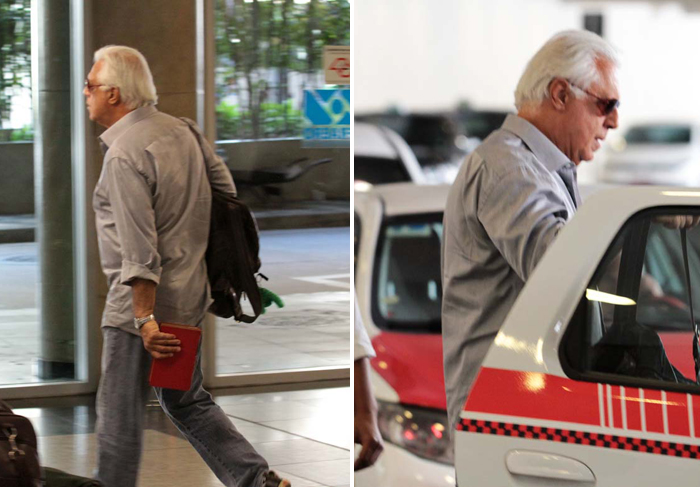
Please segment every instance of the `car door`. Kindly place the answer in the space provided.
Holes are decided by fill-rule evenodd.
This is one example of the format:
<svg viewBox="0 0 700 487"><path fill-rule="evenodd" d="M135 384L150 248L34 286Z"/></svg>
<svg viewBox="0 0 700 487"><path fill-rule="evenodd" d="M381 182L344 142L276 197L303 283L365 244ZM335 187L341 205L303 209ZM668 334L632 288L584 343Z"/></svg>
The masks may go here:
<svg viewBox="0 0 700 487"><path fill-rule="evenodd" d="M689 308L700 309L700 258L700 228L694 226L683 233L675 226L687 215L700 216L698 192L627 187L593 196L564 230L533 273L495 339L467 399L454 437L458 485L463 486L522 486L537 485L656 486L664 479L673 479L673 486L696 485L700 476L700 394L693 355L694 329Z"/></svg>

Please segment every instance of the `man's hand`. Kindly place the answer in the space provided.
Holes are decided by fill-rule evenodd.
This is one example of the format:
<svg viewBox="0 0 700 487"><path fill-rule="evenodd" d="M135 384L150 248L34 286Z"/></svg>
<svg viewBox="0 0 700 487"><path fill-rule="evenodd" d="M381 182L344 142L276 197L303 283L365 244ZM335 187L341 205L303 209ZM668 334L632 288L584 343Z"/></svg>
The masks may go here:
<svg viewBox="0 0 700 487"><path fill-rule="evenodd" d="M145 349L156 359L168 358L180 351L180 341L175 335L161 332L156 321L151 320L142 326L140 330Z"/></svg>
<svg viewBox="0 0 700 487"><path fill-rule="evenodd" d="M672 229L692 228L698 226L700 223L700 215L662 215L653 218L654 222L662 224L667 228Z"/></svg>
<svg viewBox="0 0 700 487"><path fill-rule="evenodd" d="M358 459L354 462L354 470L357 471L373 465L383 450L383 444L377 423L377 405L369 383L369 362L367 358L356 360L354 365L355 375L354 402L355 408L354 417L355 437L354 441L362 446Z"/></svg>
<svg viewBox="0 0 700 487"><path fill-rule="evenodd" d="M372 413L371 412L363 413L356 412L354 418L355 437L354 442L362 446L359 456L354 463L354 470L357 471L368 467L374 464L383 450L383 442L377 426L376 416L376 412Z"/></svg>

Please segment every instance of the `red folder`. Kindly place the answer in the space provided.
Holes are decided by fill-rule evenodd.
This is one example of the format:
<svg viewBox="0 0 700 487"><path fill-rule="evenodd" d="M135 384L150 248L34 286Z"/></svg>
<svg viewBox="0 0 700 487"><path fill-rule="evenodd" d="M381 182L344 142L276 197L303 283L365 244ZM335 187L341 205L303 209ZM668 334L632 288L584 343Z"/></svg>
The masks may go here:
<svg viewBox="0 0 700 487"><path fill-rule="evenodd" d="M181 342L180 346L181 350L171 357L162 359L153 359L150 374L149 382L151 386L186 391L190 389L201 333L201 329L197 327L162 323L160 327L161 332L176 335Z"/></svg>

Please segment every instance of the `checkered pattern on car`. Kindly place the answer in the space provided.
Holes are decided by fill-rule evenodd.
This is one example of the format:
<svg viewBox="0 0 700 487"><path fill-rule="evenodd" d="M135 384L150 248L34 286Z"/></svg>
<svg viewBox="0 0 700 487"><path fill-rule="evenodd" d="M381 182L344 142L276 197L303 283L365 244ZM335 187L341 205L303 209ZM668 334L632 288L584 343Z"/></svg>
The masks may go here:
<svg viewBox="0 0 700 487"><path fill-rule="evenodd" d="M696 459L700 458L700 446L638 438L588 432L510 423L467 419L462 419L456 430L475 433L514 437L575 444L606 448L632 451Z"/></svg>

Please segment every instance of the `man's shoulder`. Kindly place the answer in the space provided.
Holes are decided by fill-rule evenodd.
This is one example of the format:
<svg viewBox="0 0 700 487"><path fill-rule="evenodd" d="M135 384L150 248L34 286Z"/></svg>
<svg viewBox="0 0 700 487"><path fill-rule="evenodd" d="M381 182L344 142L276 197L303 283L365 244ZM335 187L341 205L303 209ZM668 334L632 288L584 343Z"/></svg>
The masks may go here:
<svg viewBox="0 0 700 487"><path fill-rule="evenodd" d="M186 128L187 124L178 118L159 111L134 123L126 132L119 137L109 149L106 155L110 158L121 158L132 159L141 157L150 145L159 140L166 137L172 137L178 128Z"/></svg>
<svg viewBox="0 0 700 487"><path fill-rule="evenodd" d="M537 164L535 157L523 140L512 132L504 129L498 129L488 136L466 159L462 166L451 191L451 197L462 201L470 195L477 198L481 195L491 193L493 189L507 179L508 175L515 173L523 173L524 169L530 173Z"/></svg>
<svg viewBox="0 0 700 487"><path fill-rule="evenodd" d="M508 130L501 128L489 135L475 151L482 162L483 169L497 177L501 177L521 165L527 165L533 162L535 158L534 154L520 137Z"/></svg>

